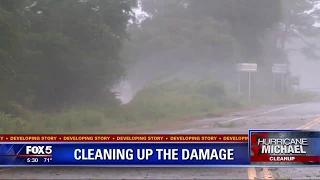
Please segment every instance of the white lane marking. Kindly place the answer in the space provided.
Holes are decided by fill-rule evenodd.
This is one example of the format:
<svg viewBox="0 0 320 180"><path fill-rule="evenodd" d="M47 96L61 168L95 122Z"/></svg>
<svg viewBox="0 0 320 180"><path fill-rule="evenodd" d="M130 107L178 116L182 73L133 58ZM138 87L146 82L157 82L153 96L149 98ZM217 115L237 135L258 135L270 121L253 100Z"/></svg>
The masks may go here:
<svg viewBox="0 0 320 180"><path fill-rule="evenodd" d="M295 104L291 105L276 109L273 110L260 113L248 116L242 117L237 118L228 120L226 121L219 122L219 123L223 123L235 121L249 118L258 116L262 115L267 114L278 111L292 107L304 104L306 103L301 103L299 104ZM171 133L169 134L178 134L192 131L193 130L195 129L185 129L187 130L183 130ZM203 126L203 128L207 127L209 126Z"/></svg>
<svg viewBox="0 0 320 180"><path fill-rule="evenodd" d="M225 121L219 122L222 123L223 123L235 121L249 118L258 116L262 115L267 114L278 111L292 107L297 106L302 104L294 104L292 105L291 105L280 108L269 111L264 112L248 116L242 117L237 118Z"/></svg>

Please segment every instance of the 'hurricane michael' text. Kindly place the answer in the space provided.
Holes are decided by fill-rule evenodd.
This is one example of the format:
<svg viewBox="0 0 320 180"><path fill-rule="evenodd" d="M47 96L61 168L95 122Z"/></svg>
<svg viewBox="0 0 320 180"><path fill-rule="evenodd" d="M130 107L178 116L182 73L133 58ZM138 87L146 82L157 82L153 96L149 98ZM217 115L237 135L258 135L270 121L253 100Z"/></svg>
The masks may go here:
<svg viewBox="0 0 320 180"><path fill-rule="evenodd" d="M267 138L263 139L259 139L258 141L258 145L263 147L261 149L261 154L306 154L306 152L305 147L308 146L308 142L307 138Z"/></svg>

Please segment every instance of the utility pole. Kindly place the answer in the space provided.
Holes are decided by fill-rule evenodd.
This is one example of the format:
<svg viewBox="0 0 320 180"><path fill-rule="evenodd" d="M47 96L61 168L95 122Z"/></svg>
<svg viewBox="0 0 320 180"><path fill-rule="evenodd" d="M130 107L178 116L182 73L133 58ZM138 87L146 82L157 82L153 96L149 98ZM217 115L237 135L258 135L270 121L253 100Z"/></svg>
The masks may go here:
<svg viewBox="0 0 320 180"><path fill-rule="evenodd" d="M249 81L248 85L249 83L248 92L248 99L250 102L251 98L251 72L249 72Z"/></svg>
<svg viewBox="0 0 320 180"><path fill-rule="evenodd" d="M242 73L238 72L238 94L241 94L241 74Z"/></svg>

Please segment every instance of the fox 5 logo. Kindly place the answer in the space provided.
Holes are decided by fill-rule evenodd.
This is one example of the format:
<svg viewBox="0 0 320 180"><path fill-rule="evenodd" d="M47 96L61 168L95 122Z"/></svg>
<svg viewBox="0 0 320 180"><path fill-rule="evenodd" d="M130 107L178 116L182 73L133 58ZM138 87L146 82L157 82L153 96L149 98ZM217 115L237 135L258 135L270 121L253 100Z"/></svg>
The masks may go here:
<svg viewBox="0 0 320 180"><path fill-rule="evenodd" d="M52 153L52 146L26 146L26 154L39 155L51 155Z"/></svg>

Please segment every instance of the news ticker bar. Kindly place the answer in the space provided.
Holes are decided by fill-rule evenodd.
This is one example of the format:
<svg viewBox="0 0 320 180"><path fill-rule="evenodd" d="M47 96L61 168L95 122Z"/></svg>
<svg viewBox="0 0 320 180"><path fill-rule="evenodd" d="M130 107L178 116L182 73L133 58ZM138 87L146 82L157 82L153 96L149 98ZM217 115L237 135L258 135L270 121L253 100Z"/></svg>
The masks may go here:
<svg viewBox="0 0 320 180"><path fill-rule="evenodd" d="M173 166L185 167L192 166L219 166L223 167L228 166L232 167L237 166L277 166L320 165L320 133L308 131L268 130L250 130L249 135L141 135L31 135L0 135L0 166L4 167L19 166L126 166L150 166L154 167Z"/></svg>
<svg viewBox="0 0 320 180"><path fill-rule="evenodd" d="M213 165L217 164L222 165L234 165L249 164L249 158L247 155L247 143L71 143L61 143L43 144L7 144L0 149L6 148L6 151L10 150L11 152L1 158L0 163L2 165L42 165L50 166L51 165L93 165L174 165L178 166L193 165Z"/></svg>

